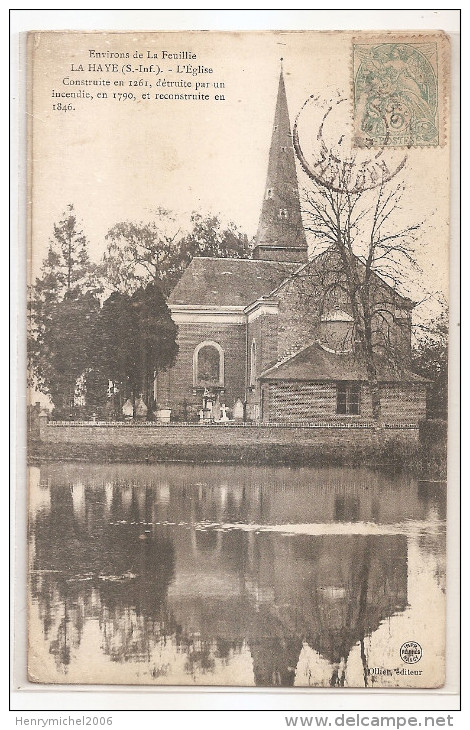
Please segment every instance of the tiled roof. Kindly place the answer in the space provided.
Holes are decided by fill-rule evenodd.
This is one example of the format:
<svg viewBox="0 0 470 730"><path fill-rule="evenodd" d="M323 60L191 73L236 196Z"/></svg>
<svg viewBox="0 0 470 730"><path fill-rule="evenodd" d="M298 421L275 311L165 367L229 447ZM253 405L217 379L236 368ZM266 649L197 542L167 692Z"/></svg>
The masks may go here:
<svg viewBox="0 0 470 730"><path fill-rule="evenodd" d="M312 344L286 360L268 369L261 374L261 379L272 381L278 380L293 381L367 381L367 376L365 365L351 353L343 354L338 354L325 350L320 344ZM426 383L425 379L408 370L395 368L384 360L378 366L378 381L383 382L407 382Z"/></svg>
<svg viewBox="0 0 470 730"><path fill-rule="evenodd" d="M246 259L195 257L191 262L168 299L169 304L195 305L232 306L241 305L246 306L262 296L266 296L299 267L300 263L291 263Z"/></svg>

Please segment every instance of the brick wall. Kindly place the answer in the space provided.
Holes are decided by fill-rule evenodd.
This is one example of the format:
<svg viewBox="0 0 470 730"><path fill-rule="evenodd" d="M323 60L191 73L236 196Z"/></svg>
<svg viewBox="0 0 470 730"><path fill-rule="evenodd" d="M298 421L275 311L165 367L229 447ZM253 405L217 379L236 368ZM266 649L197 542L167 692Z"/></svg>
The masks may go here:
<svg viewBox="0 0 470 730"><path fill-rule="evenodd" d="M98 447L122 446L127 447L149 447L161 445L202 446L253 446L257 444L304 446L325 444L343 446L368 445L377 443L377 431L369 423L357 428L354 424L349 425L334 423L329 427L274 425L225 425L173 424L175 425L88 423L80 422L48 423L42 417L40 430L42 442L50 444L92 445ZM398 436L400 439L413 442L417 441L419 432L417 428L385 429L384 437Z"/></svg>
<svg viewBox="0 0 470 730"><path fill-rule="evenodd" d="M297 383L282 382L269 384L269 405L265 415L265 420L272 422L311 421L318 419L330 418L336 416L336 387L334 383Z"/></svg>
<svg viewBox="0 0 470 730"><path fill-rule="evenodd" d="M276 296L279 300L277 360L283 358L285 354L294 350L298 350L318 338L320 322L318 312L311 302L306 301L304 290L304 279L300 280L292 280L283 287Z"/></svg>
<svg viewBox="0 0 470 730"><path fill-rule="evenodd" d="M393 386L383 386L382 391L382 416L384 420L406 420L412 422L418 422L426 419L426 386L419 384L398 384Z"/></svg>
<svg viewBox="0 0 470 730"><path fill-rule="evenodd" d="M278 314L264 314L248 324L248 378L250 383L251 348L254 340L256 343L256 370L257 378L266 369L277 362ZM255 420L259 410L256 411L255 406L259 409L260 403L260 385L258 380L255 388L247 393L247 418Z"/></svg>
<svg viewBox="0 0 470 730"><path fill-rule="evenodd" d="M327 383L274 382L263 385L263 418L264 422L285 423L302 421L307 422L325 419L338 418L336 411L336 386L335 382ZM410 423L417 424L426 417L426 388L419 384L402 383L404 384L385 385L381 386L381 402L382 420L387 423ZM350 416L349 420L359 421L372 418L372 410L370 392L367 386L361 386L360 416Z"/></svg>
<svg viewBox="0 0 470 730"><path fill-rule="evenodd" d="M202 406L202 399L200 395L193 395L193 356L195 348L203 341L210 340L218 343L224 351L225 375L225 403L231 409L238 398L244 400L245 388L245 347L245 325L221 324L191 324L179 323L178 341L179 351L175 365L169 371L159 374L157 381L157 401L163 405L169 404L172 409L172 417L182 417L185 401L188 411L188 416L197 417L197 413Z"/></svg>
<svg viewBox="0 0 470 730"><path fill-rule="evenodd" d="M328 325L321 327L320 320L323 306L326 310L338 308L351 314L351 309L343 292L338 287L330 290L327 301L323 300L325 291L334 283L338 283L338 275L335 271L339 265L335 261L335 254L328 253L320 256L312 261L295 277L282 287L276 295L279 301L278 354L279 359L293 349L298 349L320 337L327 345L339 336L338 330L343 326ZM381 316L374 322L373 329L382 334L376 336L376 345L400 357L403 362L409 362L411 350L411 315L402 316L407 310L402 308L404 300L375 275L372 280L374 291L373 296L381 305ZM388 312L385 316L387 323L384 322L384 311ZM348 333L342 332L342 339Z"/></svg>
<svg viewBox="0 0 470 730"><path fill-rule="evenodd" d="M257 349L257 374L260 375L262 371L275 364L277 360L278 317L276 314L265 314L260 316L248 325L248 337L249 353L251 350L251 343L255 338Z"/></svg>

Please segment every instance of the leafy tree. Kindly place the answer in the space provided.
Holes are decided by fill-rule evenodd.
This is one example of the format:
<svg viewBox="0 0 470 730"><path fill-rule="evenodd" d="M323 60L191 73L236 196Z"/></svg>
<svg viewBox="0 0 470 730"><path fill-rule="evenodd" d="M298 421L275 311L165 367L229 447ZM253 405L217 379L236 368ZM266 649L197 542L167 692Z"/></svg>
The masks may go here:
<svg viewBox="0 0 470 730"><path fill-rule="evenodd" d="M124 400L133 394L134 386L134 379L138 371L138 355L139 351L135 312L132 306L130 296L119 292L113 292L109 298L105 300L96 320L92 333L92 347L94 354L92 365L93 370L86 378L86 389L88 390L88 376L91 375L93 391L95 378L94 372L98 372L103 378L98 398L104 398L108 390L108 382L112 381L111 396L111 404L114 410L120 413Z"/></svg>
<svg viewBox="0 0 470 730"><path fill-rule="evenodd" d="M110 229L106 237L108 242L101 268L101 272L108 285L113 289L122 293L132 294L139 287L158 283L164 292L168 293L179 278L181 258L181 233L172 214L160 207L157 211L157 220L148 223L126 221L118 223Z"/></svg>
<svg viewBox="0 0 470 730"><path fill-rule="evenodd" d="M44 393L49 394L58 413L69 412L73 402L75 380L89 364L88 337L93 318L99 309L98 295L100 290L95 268L88 256L88 242L79 225L73 205L69 205L58 224L54 225L49 247L40 272L29 292L28 345L28 354L31 383Z"/></svg>
<svg viewBox="0 0 470 730"><path fill-rule="evenodd" d="M91 362L93 356L91 347L93 326L100 309L99 301L91 293L81 294L75 292L66 294L63 300L52 304L49 310L49 319L42 338L41 347L42 361L47 364L42 369L42 382L50 396L55 408L55 415L68 416L75 413L74 399L77 381Z"/></svg>
<svg viewBox="0 0 470 730"><path fill-rule="evenodd" d="M251 254L251 248L246 234L241 233L234 223L230 221L226 228L222 228L222 224L217 216L209 215L205 217L194 211L191 217L192 228L182 241L182 250L184 262L187 266L193 257L199 256L233 258L249 258Z"/></svg>
<svg viewBox="0 0 470 730"><path fill-rule="evenodd" d="M122 293L132 294L139 288L151 283L159 286L165 295L169 294L194 256L208 256L248 258L250 251L247 237L238 230L232 222L224 230L217 216L201 216L198 212L191 215L191 230L186 235L177 227L173 214L162 208L158 208L156 220L151 222L120 222L110 229L106 237L108 242L101 268L102 276L111 288Z"/></svg>
<svg viewBox="0 0 470 730"><path fill-rule="evenodd" d="M144 288L137 289L132 296L115 291L104 303L93 333L96 367L112 381L119 392L116 410L120 410L124 401L128 398L135 399L141 392L148 406L153 405L153 384L156 372L167 368L173 364L178 350L176 341L177 327L173 322L163 295L156 285L150 284Z"/></svg>
<svg viewBox="0 0 470 730"><path fill-rule="evenodd" d="M448 311L443 311L440 315L430 322L427 326L420 329L420 333L412 353L414 370L431 381L428 391L427 409L429 418L447 419L448 393Z"/></svg>
<svg viewBox="0 0 470 730"><path fill-rule="evenodd" d="M56 415L67 417L76 412L77 381L82 380L86 403L85 413L98 412L106 404L109 380L119 385L120 397L134 397L142 392L150 406L155 372L172 364L177 353L176 336L177 329L172 320L159 286L155 259L154 279L143 288L135 288L132 295L116 291L100 307L96 268L89 260L86 239L79 227L71 204L61 220L54 228L54 233L39 276L31 290L29 328L29 353L30 363L36 385L51 397ZM136 275L131 281L130 288L138 279Z"/></svg>
<svg viewBox="0 0 470 730"><path fill-rule="evenodd" d="M132 391L131 381L138 369L138 336L134 312L129 295L114 291L109 298L104 302L95 325L93 333L95 360L94 364L96 368L105 372L110 380L119 385L125 393Z"/></svg>
<svg viewBox="0 0 470 730"><path fill-rule="evenodd" d="M102 417L108 401L109 379L104 370L95 367L90 369L85 373L84 378L85 388L84 386L85 404L83 411L85 416L88 417L95 415Z"/></svg>
<svg viewBox="0 0 470 730"><path fill-rule="evenodd" d="M153 384L157 371L165 370L174 363L178 352L177 337L177 327L172 319L164 297L156 284L150 284L144 289L138 289L132 297L132 303L135 313L139 343L140 358L138 372L140 376L141 390L148 406L152 402L153 396Z"/></svg>
<svg viewBox="0 0 470 730"><path fill-rule="evenodd" d="M55 274L60 290L72 291L77 290L84 292L97 286L92 276L96 268L91 264L88 253L88 242L78 222L73 204L68 204L62 220L58 224L54 224L53 243L58 250L58 254L53 260Z"/></svg>

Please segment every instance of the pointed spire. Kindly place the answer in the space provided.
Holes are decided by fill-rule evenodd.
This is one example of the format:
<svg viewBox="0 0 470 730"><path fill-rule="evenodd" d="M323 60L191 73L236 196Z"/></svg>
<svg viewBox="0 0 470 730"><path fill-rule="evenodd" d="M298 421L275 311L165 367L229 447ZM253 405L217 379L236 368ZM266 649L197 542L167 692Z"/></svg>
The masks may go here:
<svg viewBox="0 0 470 730"><path fill-rule="evenodd" d="M281 57L281 67L273 130L269 157L267 178L253 257L257 259L266 259L283 261L302 262L307 261L307 245L301 216L297 176L290 124Z"/></svg>

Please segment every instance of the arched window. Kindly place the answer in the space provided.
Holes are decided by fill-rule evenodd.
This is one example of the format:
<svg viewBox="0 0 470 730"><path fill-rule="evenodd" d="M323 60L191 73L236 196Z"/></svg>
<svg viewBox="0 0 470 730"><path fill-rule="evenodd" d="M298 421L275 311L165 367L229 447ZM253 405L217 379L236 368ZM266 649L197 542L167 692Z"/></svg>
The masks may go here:
<svg viewBox="0 0 470 730"><path fill-rule="evenodd" d="M256 343L254 339L252 341L250 355L250 386L254 386L256 382Z"/></svg>
<svg viewBox="0 0 470 730"><path fill-rule="evenodd" d="M193 385L202 387L224 386L224 354L220 345L213 341L205 341L196 346L193 356Z"/></svg>
<svg viewBox="0 0 470 730"><path fill-rule="evenodd" d="M354 338L354 321L351 312L348 293L342 285L337 285L331 287L326 293L320 311L321 324L320 327L320 338L321 344L336 352L348 352L352 350Z"/></svg>

